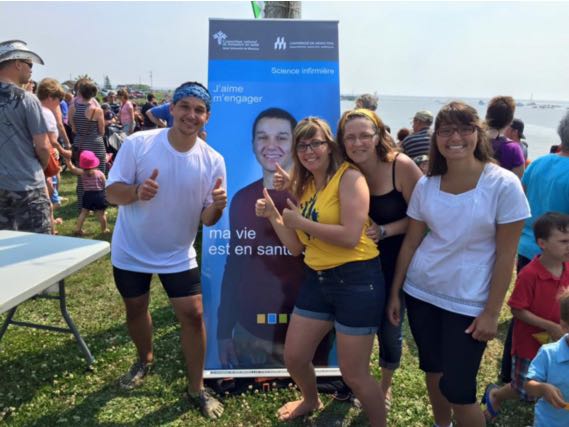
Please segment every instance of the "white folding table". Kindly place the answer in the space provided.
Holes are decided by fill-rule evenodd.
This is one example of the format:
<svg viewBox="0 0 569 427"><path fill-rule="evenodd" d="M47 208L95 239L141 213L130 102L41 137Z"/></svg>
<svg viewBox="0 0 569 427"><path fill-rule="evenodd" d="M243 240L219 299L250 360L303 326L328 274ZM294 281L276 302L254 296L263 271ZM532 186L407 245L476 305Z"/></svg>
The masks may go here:
<svg viewBox="0 0 569 427"><path fill-rule="evenodd" d="M90 366L94 359L67 311L64 279L68 276L107 254L110 250L109 242L59 236L2 230L0 234L0 314L8 312L7 317L0 329L0 341L10 324L14 325L67 333L72 333L76 339ZM18 305L35 296L59 300L60 310L69 328L64 328L13 320ZM50 294L42 295L42 292L54 284L58 284L58 294Z"/></svg>

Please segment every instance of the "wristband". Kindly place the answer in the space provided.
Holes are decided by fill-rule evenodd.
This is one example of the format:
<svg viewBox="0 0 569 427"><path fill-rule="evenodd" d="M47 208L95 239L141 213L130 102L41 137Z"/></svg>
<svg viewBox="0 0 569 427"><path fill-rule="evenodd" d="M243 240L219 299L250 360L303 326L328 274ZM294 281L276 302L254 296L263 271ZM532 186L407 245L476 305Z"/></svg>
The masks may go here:
<svg viewBox="0 0 569 427"><path fill-rule="evenodd" d="M384 226L383 225L379 225L379 239L381 240L387 237L387 232Z"/></svg>

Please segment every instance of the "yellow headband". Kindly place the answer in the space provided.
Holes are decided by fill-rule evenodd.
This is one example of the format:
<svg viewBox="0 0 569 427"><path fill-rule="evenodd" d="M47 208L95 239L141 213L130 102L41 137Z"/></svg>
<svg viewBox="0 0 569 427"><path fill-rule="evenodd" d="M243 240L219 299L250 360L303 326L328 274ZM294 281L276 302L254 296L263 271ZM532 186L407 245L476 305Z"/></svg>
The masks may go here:
<svg viewBox="0 0 569 427"><path fill-rule="evenodd" d="M351 118L364 116L370 120L374 124L377 129L381 128L380 123L376 114L370 110L362 108L358 108L345 113L340 122L340 128L343 132L346 122Z"/></svg>

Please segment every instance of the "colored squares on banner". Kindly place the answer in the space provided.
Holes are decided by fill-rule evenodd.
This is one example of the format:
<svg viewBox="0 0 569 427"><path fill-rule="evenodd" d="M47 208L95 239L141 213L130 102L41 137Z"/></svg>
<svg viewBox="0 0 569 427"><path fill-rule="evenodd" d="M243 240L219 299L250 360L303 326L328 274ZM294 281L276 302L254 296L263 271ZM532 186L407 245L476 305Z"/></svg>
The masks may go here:
<svg viewBox="0 0 569 427"><path fill-rule="evenodd" d="M287 313L257 313L256 318L256 323L259 324L275 325L280 324L288 324L289 314Z"/></svg>

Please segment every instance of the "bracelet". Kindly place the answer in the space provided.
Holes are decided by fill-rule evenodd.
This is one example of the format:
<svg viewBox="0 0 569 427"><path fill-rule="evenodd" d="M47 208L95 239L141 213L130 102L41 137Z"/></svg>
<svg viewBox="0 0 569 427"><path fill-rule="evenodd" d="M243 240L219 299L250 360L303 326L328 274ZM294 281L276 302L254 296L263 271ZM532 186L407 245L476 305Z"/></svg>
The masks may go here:
<svg viewBox="0 0 569 427"><path fill-rule="evenodd" d="M142 184L137 184L139 185L136 185L135 189L135 193L136 201L140 200L138 192L139 188L141 185Z"/></svg>
<svg viewBox="0 0 569 427"><path fill-rule="evenodd" d="M379 239L381 240L387 237L387 233L386 229L383 225L379 225Z"/></svg>

